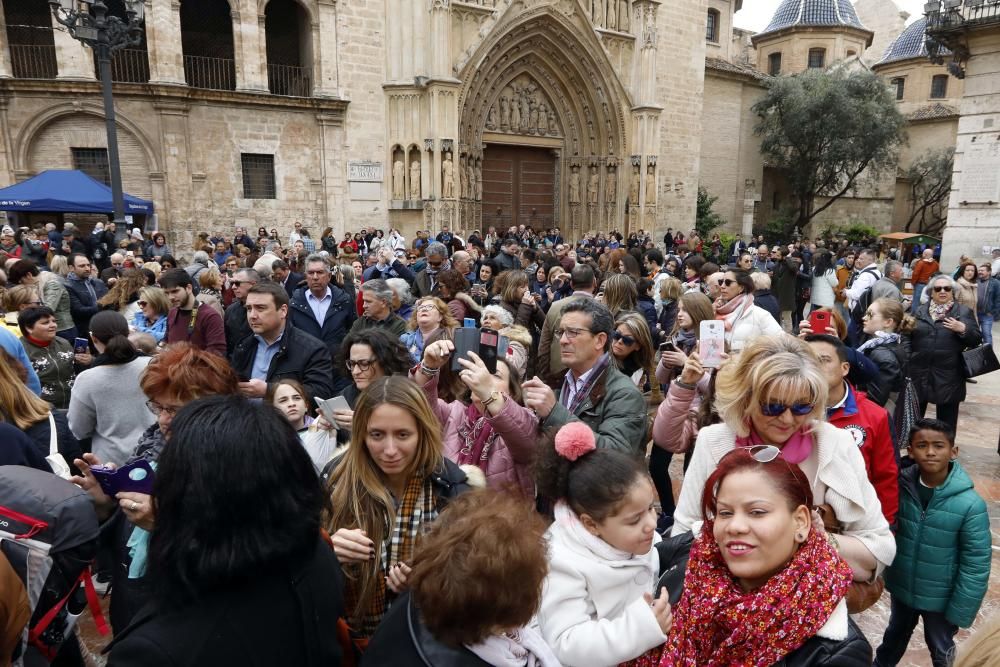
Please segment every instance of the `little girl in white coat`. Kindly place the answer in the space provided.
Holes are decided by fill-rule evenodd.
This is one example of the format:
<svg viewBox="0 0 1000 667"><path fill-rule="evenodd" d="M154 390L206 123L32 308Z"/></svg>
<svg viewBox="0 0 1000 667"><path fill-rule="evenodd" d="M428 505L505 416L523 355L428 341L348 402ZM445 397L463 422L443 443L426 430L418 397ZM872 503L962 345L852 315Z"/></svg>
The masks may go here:
<svg viewBox="0 0 1000 667"><path fill-rule="evenodd" d="M582 422L571 422L558 431L553 449L545 451L539 490L546 497L559 499L555 507L555 521L548 531L550 570L544 585L538 621L542 634L564 667L611 667L636 658L665 642L672 619L665 588L655 601L652 596L659 575L659 557L654 545L660 539L655 531L657 514L654 508L655 490L642 462L628 453L596 449L594 433Z"/></svg>

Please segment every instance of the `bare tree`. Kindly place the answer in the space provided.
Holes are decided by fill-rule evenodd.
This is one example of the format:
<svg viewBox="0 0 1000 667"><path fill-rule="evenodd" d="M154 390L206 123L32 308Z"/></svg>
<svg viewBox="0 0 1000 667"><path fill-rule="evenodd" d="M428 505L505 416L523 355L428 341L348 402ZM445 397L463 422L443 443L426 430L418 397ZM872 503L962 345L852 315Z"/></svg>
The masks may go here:
<svg viewBox="0 0 1000 667"><path fill-rule="evenodd" d="M905 177L909 183L910 193L909 197L910 211L904 231L939 236L946 223L948 199L952 184L954 147L943 149L930 149L917 158L905 173Z"/></svg>

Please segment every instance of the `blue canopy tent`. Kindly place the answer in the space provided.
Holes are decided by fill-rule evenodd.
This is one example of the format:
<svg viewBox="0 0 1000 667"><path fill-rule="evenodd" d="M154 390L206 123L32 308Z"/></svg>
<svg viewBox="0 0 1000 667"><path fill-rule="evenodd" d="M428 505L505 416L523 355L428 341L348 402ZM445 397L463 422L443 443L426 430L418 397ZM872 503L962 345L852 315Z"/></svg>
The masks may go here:
<svg viewBox="0 0 1000 667"><path fill-rule="evenodd" d="M46 170L34 177L0 190L0 210L24 213L81 213L112 214L114 210L111 188L78 170ZM154 208L154 203L124 193L125 215L152 215Z"/></svg>

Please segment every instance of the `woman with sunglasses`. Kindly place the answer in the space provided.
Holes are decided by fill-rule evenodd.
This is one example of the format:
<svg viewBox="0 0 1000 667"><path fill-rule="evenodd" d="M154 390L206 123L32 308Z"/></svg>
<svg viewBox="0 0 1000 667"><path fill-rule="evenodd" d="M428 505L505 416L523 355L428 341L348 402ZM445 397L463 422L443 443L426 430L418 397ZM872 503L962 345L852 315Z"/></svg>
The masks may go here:
<svg viewBox="0 0 1000 667"><path fill-rule="evenodd" d="M916 323L911 336L911 353L908 371L918 395L921 418L925 413L928 402L935 404L937 417L957 430L959 406L966 396L966 382L962 352L981 344L982 336L973 311L955 300L956 285L954 280L945 274L938 274L931 279L925 291L930 295L927 303L920 305L915 315Z"/></svg>
<svg viewBox="0 0 1000 667"><path fill-rule="evenodd" d="M916 320L904 310L900 301L892 298L878 298L870 304L863 318L863 331L867 339L857 350L874 362L878 369L878 373L870 379L866 387L868 398L884 407L893 393L901 390L906 376L910 352L910 337Z"/></svg>
<svg viewBox="0 0 1000 667"><path fill-rule="evenodd" d="M715 405L723 422L700 429L690 466L685 474L672 529L674 536L689 530L701 517L700 505L709 477L726 454L736 448L770 444L772 456L800 466L808 479L816 504L824 509L824 520L838 523L843 532L834 539L837 550L852 568L856 582L871 582L895 556L895 542L875 491L868 478L863 457L850 434L824 421L829 385L809 344L789 335L762 336L753 342L735 359L722 366L717 375Z"/></svg>
<svg viewBox="0 0 1000 667"><path fill-rule="evenodd" d="M781 327L767 311L754 304L755 285L749 273L740 269L732 269L725 272L718 281L719 289L719 296L713 304L716 319L724 321L725 333L725 341L733 353L739 352L754 340L761 336L775 336L783 334Z"/></svg>
<svg viewBox="0 0 1000 667"><path fill-rule="evenodd" d="M414 363L419 363L424 355L424 349L428 343L446 338L451 338L454 329L459 326L445 302L436 297L423 297L415 303L412 314L408 322L408 331L399 338L409 351Z"/></svg>
<svg viewBox="0 0 1000 667"><path fill-rule="evenodd" d="M150 334L156 339L157 344L162 342L166 334L167 318L170 308L169 300L164 291L158 287L145 287L139 291L139 297L137 303L139 310L134 317L131 326L136 332Z"/></svg>
<svg viewBox="0 0 1000 667"><path fill-rule="evenodd" d="M656 351L653 345L651 333L644 317L636 312L620 314L617 318L612 336L612 360L621 372L631 377L636 386L641 390L646 386L648 380L654 377ZM658 384L654 378L653 383L656 387L656 394L658 395Z"/></svg>
<svg viewBox="0 0 1000 667"><path fill-rule="evenodd" d="M721 458L698 498L699 518L705 522L690 551L682 596L673 610L673 620L659 667L690 665L783 665L797 667L821 665L870 666L872 648L849 616L844 597L855 575L838 552L836 538L831 539L811 510L816 499L805 470L781 457L781 451L771 445L732 450Z"/></svg>

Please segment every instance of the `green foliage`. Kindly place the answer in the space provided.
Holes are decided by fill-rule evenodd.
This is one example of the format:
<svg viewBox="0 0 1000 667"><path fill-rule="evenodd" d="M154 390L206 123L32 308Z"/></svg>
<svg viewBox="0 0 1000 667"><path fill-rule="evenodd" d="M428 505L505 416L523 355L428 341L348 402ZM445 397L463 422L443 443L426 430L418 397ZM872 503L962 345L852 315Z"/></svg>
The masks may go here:
<svg viewBox="0 0 1000 667"><path fill-rule="evenodd" d="M840 227L838 231L843 232L851 246L864 246L871 245L878 237L880 233L875 227L861 223L854 223L845 227Z"/></svg>
<svg viewBox="0 0 1000 667"><path fill-rule="evenodd" d="M783 170L798 203L797 211L781 232L787 236L793 227L803 228L819 213L856 187L858 177L866 170L873 174L895 165L895 149L905 138L904 119L897 108L894 96L881 78L866 69L851 71L844 67L837 67L827 71L811 70L792 76L774 78L769 81L767 94L752 109L760 116L754 132L762 138L761 151L767 164ZM817 195L830 198L821 206L814 206Z"/></svg>
<svg viewBox="0 0 1000 667"><path fill-rule="evenodd" d="M907 170L904 177L910 184L910 212L904 231L939 236L947 220L947 202L951 191L954 156L954 147L942 149L929 149L918 157Z"/></svg>
<svg viewBox="0 0 1000 667"><path fill-rule="evenodd" d="M697 197L696 220L695 228L699 235L706 240L710 238L713 230L725 223L723 218L713 211L713 207L718 198L710 195L704 187L699 187Z"/></svg>

